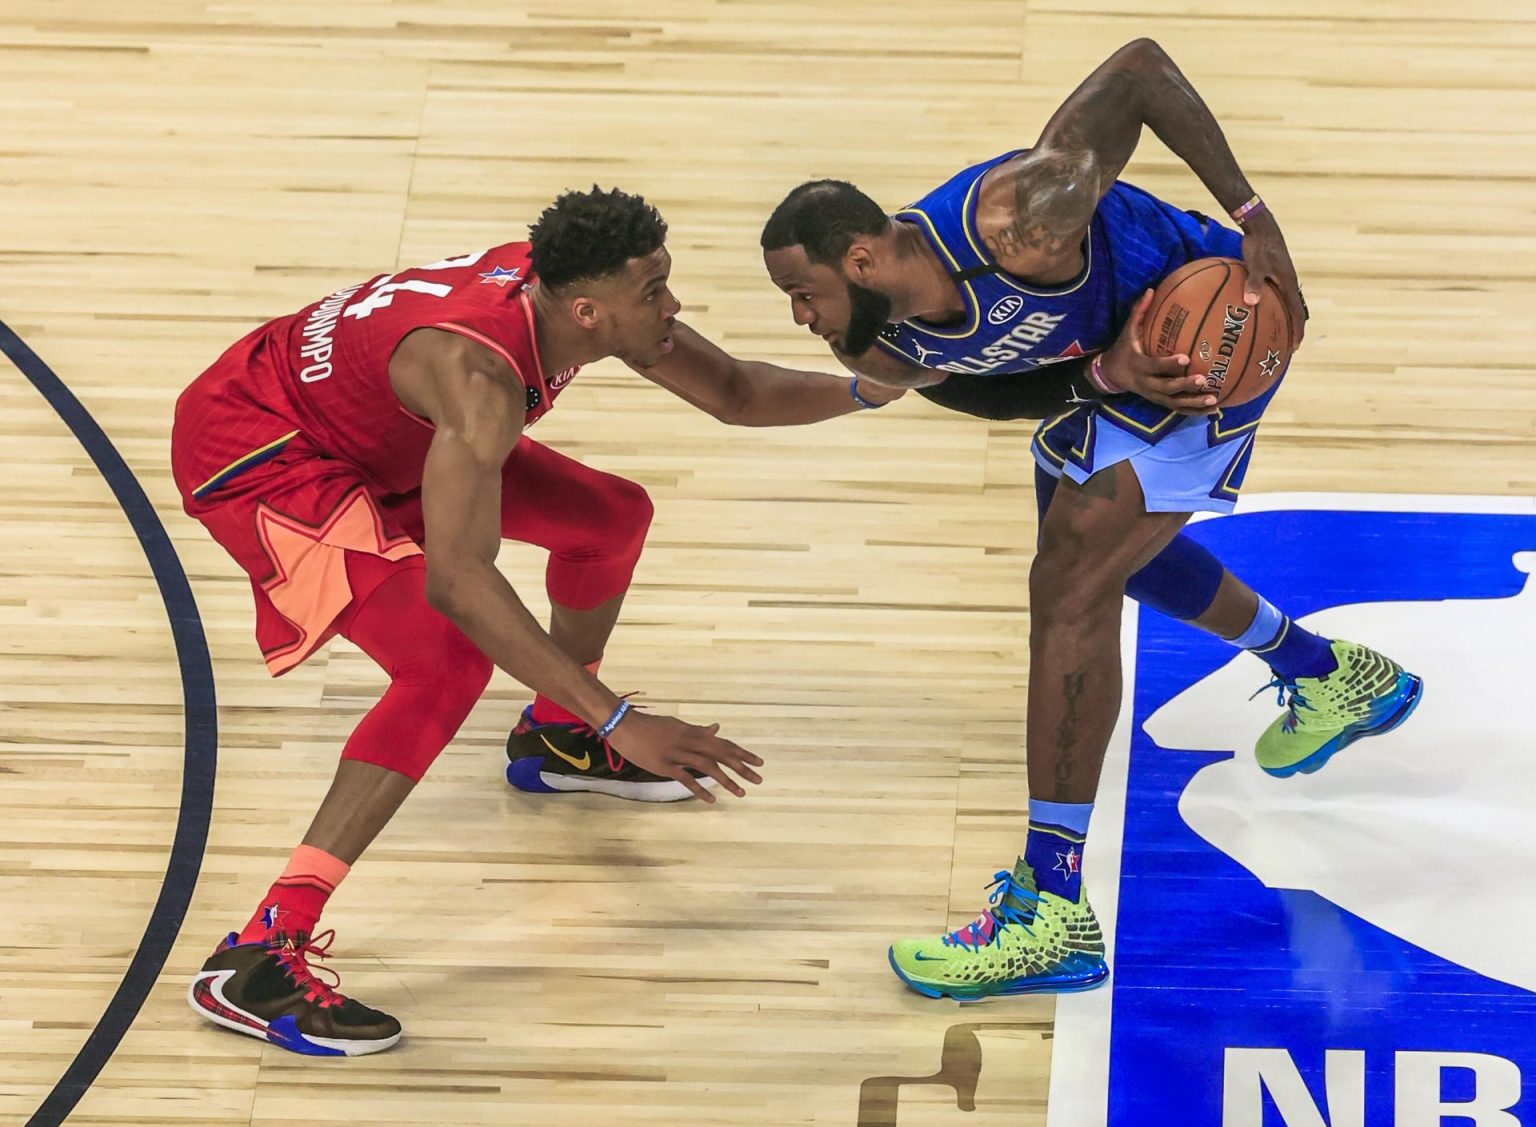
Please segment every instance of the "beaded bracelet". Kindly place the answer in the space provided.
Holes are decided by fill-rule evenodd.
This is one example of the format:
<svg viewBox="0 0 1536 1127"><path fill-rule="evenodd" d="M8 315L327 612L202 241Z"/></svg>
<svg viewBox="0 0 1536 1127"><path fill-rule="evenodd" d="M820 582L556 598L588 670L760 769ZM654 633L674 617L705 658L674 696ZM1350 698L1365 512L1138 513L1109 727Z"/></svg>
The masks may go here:
<svg viewBox="0 0 1536 1127"><path fill-rule="evenodd" d="M861 409L877 409L884 406L884 403L878 403L870 401L859 394L857 387L858 376L854 376L849 382L849 392L852 398Z"/></svg>
<svg viewBox="0 0 1536 1127"><path fill-rule="evenodd" d="M596 732L597 737L602 740L606 740L631 708L630 702L622 699L619 705L612 714Z"/></svg>
<svg viewBox="0 0 1536 1127"><path fill-rule="evenodd" d="M1230 213L1232 220L1242 227L1249 218L1263 211L1267 210L1267 206L1259 195L1255 194L1247 201Z"/></svg>

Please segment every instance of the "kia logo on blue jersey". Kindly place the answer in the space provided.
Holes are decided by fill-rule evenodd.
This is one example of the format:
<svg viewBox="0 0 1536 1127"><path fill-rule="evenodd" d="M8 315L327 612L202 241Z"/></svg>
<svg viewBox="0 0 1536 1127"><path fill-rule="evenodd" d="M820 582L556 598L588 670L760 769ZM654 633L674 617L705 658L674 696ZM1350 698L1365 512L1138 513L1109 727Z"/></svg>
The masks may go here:
<svg viewBox="0 0 1536 1127"><path fill-rule="evenodd" d="M990 310L987 317L989 323L995 326L1000 325L1012 318L1021 310L1024 304L1023 298L1017 295L1007 295L997 301Z"/></svg>

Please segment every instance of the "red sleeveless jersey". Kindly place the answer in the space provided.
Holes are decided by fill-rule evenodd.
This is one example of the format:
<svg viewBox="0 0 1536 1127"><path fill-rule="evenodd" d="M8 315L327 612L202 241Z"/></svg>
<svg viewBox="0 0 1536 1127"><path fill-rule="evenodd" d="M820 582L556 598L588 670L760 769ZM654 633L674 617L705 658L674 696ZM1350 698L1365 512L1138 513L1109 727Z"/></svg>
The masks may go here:
<svg viewBox="0 0 1536 1127"><path fill-rule="evenodd" d="M399 342L414 329L430 327L461 333L496 351L518 374L527 388L526 427L544 414L578 369L545 375L538 355L530 290L533 280L528 243L511 243L378 277L337 291L292 315L269 322L238 343L186 390L177 406L179 431L186 444L177 452L178 478L202 496L269 446L302 435L312 447L352 464L384 492L403 493L419 487L433 427L401 405L388 380L388 363Z"/></svg>

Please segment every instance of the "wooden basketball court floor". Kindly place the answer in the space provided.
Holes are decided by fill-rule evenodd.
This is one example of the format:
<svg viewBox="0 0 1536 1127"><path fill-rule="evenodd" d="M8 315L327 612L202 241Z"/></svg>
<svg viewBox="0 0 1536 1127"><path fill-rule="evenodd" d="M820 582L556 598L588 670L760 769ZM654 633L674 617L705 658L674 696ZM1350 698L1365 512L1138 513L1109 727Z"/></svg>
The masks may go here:
<svg viewBox="0 0 1536 1127"><path fill-rule="evenodd" d="M588 796L536 800L504 786L501 741L527 695L504 675L328 909L347 991L402 1018L405 1042L366 1060L314 1062L202 1025L182 1000L188 975L265 888L308 823L344 737L382 685L370 661L341 644L272 682L254 650L246 580L176 503L166 459L173 398L225 345L259 322L380 271L515 238L559 190L602 183L645 193L667 216L683 317L738 354L835 370L762 273L755 237L781 193L810 175L848 177L894 209L967 163L1032 141L1051 109L1104 55L1136 35L1157 37L1211 104L1249 176L1282 220L1314 314L1307 345L1265 426L1247 489L1527 495L1536 491L1530 348L1536 293L1536 20L1529 9L1488 0L1268 4L959 0L949 5L596 0L582 5L364 0L333 4L6 0L0 18L0 319L80 398L149 498L192 585L218 691L217 783L196 892L163 972L69 1121L84 1124L859 1124L1044 1124L1055 1002L1032 997L961 1010L902 990L884 963L889 940L964 922L982 903L982 886L1023 844L1027 575L1035 529L1027 422L986 424L915 401L801 430L733 431L608 361L586 370L536 437L651 490L657 522L603 672L609 683L698 722L715 721L767 758L767 783L744 802L655 809ZM163 596L121 503L71 427L12 362L0 374L0 1121L27 1121L110 1010L157 902L191 877L173 868L187 762L186 676ZM1149 135L1125 177L1192 208L1213 207L1197 181ZM501 562L525 598L542 609L539 555L510 545ZM873 1079L937 1074L976 1085L974 1112L958 1109L954 1088Z"/></svg>

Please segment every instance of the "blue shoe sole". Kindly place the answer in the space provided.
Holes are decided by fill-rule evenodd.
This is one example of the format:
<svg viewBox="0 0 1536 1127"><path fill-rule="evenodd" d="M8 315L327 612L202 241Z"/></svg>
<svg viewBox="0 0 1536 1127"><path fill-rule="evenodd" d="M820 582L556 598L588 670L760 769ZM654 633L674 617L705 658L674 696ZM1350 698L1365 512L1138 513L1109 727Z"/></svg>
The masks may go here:
<svg viewBox="0 0 1536 1127"><path fill-rule="evenodd" d="M347 1056L342 1050L318 1044L306 1038L298 1028L294 1016L285 1015L271 1022L266 1033L266 1039L272 1044L298 1054L316 1056Z"/></svg>
<svg viewBox="0 0 1536 1127"><path fill-rule="evenodd" d="M531 756L513 760L506 766L506 778L508 783L515 788L524 792L545 794L552 793L561 793L557 789L544 783L541 777L542 756Z"/></svg>
<svg viewBox="0 0 1536 1127"><path fill-rule="evenodd" d="M1104 983L1109 977L1109 969L1102 960L1081 975L1067 975L1045 978L1017 980L997 989L974 989L970 991L941 988L914 981L896 963L893 950L888 950L888 961L894 973L907 987L924 996L939 999L947 997L962 1003L982 1000L989 997L1041 993L1065 993L1092 989Z"/></svg>
<svg viewBox="0 0 1536 1127"><path fill-rule="evenodd" d="M1321 769L1335 755L1359 739L1386 734L1403 724L1415 710L1422 696L1423 682L1417 675L1403 673L1404 683L1400 686L1398 703L1390 714L1373 724L1348 727L1310 755L1292 765L1281 768L1262 767L1266 773L1278 778L1287 778L1299 773L1311 774Z"/></svg>

